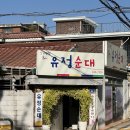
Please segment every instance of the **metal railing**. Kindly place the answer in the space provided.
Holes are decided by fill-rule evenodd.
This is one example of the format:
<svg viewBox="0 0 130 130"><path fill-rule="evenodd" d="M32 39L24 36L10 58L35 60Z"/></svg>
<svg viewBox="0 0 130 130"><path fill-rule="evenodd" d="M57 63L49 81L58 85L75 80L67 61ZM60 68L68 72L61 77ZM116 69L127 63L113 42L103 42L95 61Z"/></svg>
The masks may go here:
<svg viewBox="0 0 130 130"><path fill-rule="evenodd" d="M96 33L104 33L119 32L126 32L130 31L130 28L126 27L123 23L119 22L111 22L107 23L97 23L98 26L96 27L95 32ZM52 27L49 27L46 29L50 32L55 34L56 32L56 26L50 26Z"/></svg>
<svg viewBox="0 0 130 130"><path fill-rule="evenodd" d="M130 28L126 27L123 23L119 22L113 22L109 23L99 23L96 29L96 33L104 33L117 32L126 32L130 31Z"/></svg>

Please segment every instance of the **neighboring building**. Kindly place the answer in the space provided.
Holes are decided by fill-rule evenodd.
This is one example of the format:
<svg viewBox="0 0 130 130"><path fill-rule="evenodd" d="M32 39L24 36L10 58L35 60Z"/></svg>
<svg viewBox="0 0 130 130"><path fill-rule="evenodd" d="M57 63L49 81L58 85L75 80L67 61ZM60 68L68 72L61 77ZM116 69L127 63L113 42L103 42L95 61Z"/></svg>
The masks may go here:
<svg viewBox="0 0 130 130"><path fill-rule="evenodd" d="M6 75L0 79L1 85L0 87L2 91L6 89L15 90L20 90L27 89L32 90L32 99L33 101L35 90L39 89L43 90L47 88L77 88L79 87L84 88L88 88L95 96L93 101L94 105L95 105L93 109L91 108L93 115L90 114L92 126L98 116L99 128L104 128L106 123L107 124L116 120L128 118L129 114L128 109L129 108L128 99L128 91L127 73L126 66L127 62L124 56L126 56L126 51L118 47L124 47L129 53L129 40L130 32L101 33L95 33L95 29L97 25L95 22L85 17L73 17L71 18L55 18L54 20L56 23L56 36L49 36L41 31L38 31L35 25L33 29L27 30L28 26L18 27L14 28L19 32L15 33L1 33L1 43L7 43L5 44L0 44L0 61L2 65L6 67L7 71ZM88 75L85 77L74 77L76 76L68 77L49 76L43 75L36 75L36 54L37 50L61 51L91 53L95 54L100 53L105 55L105 59L100 59L105 61L104 71L105 75L97 77L92 77L92 75ZM71 98L64 98L58 105L57 109L59 113L54 117L52 126L52 130L60 130L64 127L70 127L74 121L71 117L72 113L74 118L78 121L79 109L76 110L77 106L78 108L80 104ZM68 104L66 108L71 114L69 114L63 110L62 106L66 107L65 106L65 101ZM33 127L34 119L33 112L30 117L33 118L29 127ZM20 113L18 109L14 120L18 118ZM113 63L112 60L114 59L118 60L118 63ZM39 39L39 33L41 38L39 41L37 38L37 34ZM20 32L25 29L25 32ZM128 58L129 62L129 56L127 52ZM107 55L109 50L109 56ZM5 109L4 113L7 111ZM65 116L67 117L63 116L63 112ZM34 32L31 30L35 30ZM2 110L1 113L2 116Z"/></svg>
<svg viewBox="0 0 130 130"><path fill-rule="evenodd" d="M29 130L33 128L34 126L34 97L35 89L39 86L27 86L26 84L26 80L25 80L27 75L36 75L36 54L37 50L53 50L64 51L68 51L74 48L75 45L73 43L63 42L52 43L46 42L41 42L37 43L18 43L20 44L15 43L9 44L11 43L5 44L1 44L0 47L0 59L2 66L4 66L6 70L6 74L1 77L0 78L0 115L3 119L6 118L12 119L14 123L14 127L18 130ZM5 122L0 122L0 125L9 125L9 122L3 121Z"/></svg>
<svg viewBox="0 0 130 130"><path fill-rule="evenodd" d="M129 41L130 33L130 32L123 32L103 33L94 33L95 31L90 32L90 31L82 33L83 32L77 32L77 30L73 29L73 33L68 29L72 28L70 26L66 27L68 25L72 24L73 27L73 21L75 22L76 17L72 18L58 18L53 20L56 22L56 35L54 36L46 36L45 39L47 41L51 41L55 42L60 41L69 41L73 43L75 43L75 50L79 52L100 53L104 53L105 57L105 66L104 85L101 86L103 87L97 87L98 95L98 96L100 103L98 103L99 107L100 110L101 108L101 104L103 105L102 106L105 111L99 112L98 107L96 111L100 113L97 113L98 117L99 129L100 129L104 128L104 124L108 124L112 121L128 118L130 116L129 109L129 104L126 108L124 104L128 104L128 98L129 100L128 91L127 70L127 65L130 61L129 50L130 50L129 46L130 40ZM77 19L80 21L84 21L87 19L82 17L81 18L81 19L78 17ZM82 24L77 24L78 28L82 29ZM87 23L91 23L90 26L93 22L91 20ZM63 22L65 26L60 26ZM83 30L87 30L87 26L86 25L86 29ZM129 78L129 72L128 74L128 80ZM126 91L128 93L123 93ZM124 48L125 50L121 49ZM63 31L58 31L61 30ZM127 50L127 55L126 53Z"/></svg>
<svg viewBox="0 0 130 130"><path fill-rule="evenodd" d="M1 44L5 43L18 42L33 42L44 41L44 36L50 35L51 34L47 31L47 27L46 24L31 23L29 24L10 24L0 25L0 42Z"/></svg>
<svg viewBox="0 0 130 130"><path fill-rule="evenodd" d="M16 79L16 86L14 86L18 89L24 89L25 85L24 83L25 77L25 76L29 74L30 75L35 74L36 68L36 54L37 50L52 50L67 51L73 48L74 46L74 44L73 43L63 42L52 43L48 42L40 42L38 43L25 43L27 44L19 43L20 44L16 43L0 44L0 62L6 69L6 76L2 78L0 82L4 84L2 85L1 83L0 89L4 90L5 89L11 89L10 86L11 88L12 77L15 77ZM67 45L64 45L65 44Z"/></svg>
<svg viewBox="0 0 130 130"><path fill-rule="evenodd" d="M97 25L95 22L90 19L83 16L79 17L77 17L73 18L75 17L65 18L67 17L63 18L55 18L52 20L56 22L56 34L69 34L67 33L72 34L84 34L93 33L95 32L95 28Z"/></svg>

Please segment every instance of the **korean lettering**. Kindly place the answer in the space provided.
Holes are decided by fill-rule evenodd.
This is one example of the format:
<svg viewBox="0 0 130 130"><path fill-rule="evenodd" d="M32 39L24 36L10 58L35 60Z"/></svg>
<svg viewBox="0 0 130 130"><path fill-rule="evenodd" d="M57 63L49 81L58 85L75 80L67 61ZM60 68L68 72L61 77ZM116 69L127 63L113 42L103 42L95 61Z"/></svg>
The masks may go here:
<svg viewBox="0 0 130 130"><path fill-rule="evenodd" d="M37 94L37 102L36 100L37 106L36 110L37 112L37 117L39 117L40 119L41 115L41 94Z"/></svg>
<svg viewBox="0 0 130 130"><path fill-rule="evenodd" d="M96 99L95 95L96 97L95 93L96 95L95 90L92 89L90 90L92 98L92 102L89 110L89 124L92 125L95 121L95 103Z"/></svg>
<svg viewBox="0 0 130 130"><path fill-rule="evenodd" d="M37 112L41 112L41 108L39 107L37 107Z"/></svg>
<svg viewBox="0 0 130 130"><path fill-rule="evenodd" d="M118 64L119 64L123 63L123 56L120 51L116 50L112 50L112 54L111 59L112 57L112 62L114 62Z"/></svg>
<svg viewBox="0 0 130 130"><path fill-rule="evenodd" d="M75 62L76 66L75 64L75 68L81 68L81 65L82 61L81 61L79 56L78 56Z"/></svg>
<svg viewBox="0 0 130 130"><path fill-rule="evenodd" d="M117 63L120 64L120 52L118 52L118 54Z"/></svg>
<svg viewBox="0 0 130 130"><path fill-rule="evenodd" d="M84 60L85 64L85 66L87 66L94 67L95 65L95 60L93 59L89 59L91 60Z"/></svg>
<svg viewBox="0 0 130 130"><path fill-rule="evenodd" d="M38 107L39 106L41 105L41 101L39 99L37 102Z"/></svg>
<svg viewBox="0 0 130 130"><path fill-rule="evenodd" d="M37 96L38 99L41 99L41 95L39 93Z"/></svg>
<svg viewBox="0 0 130 130"><path fill-rule="evenodd" d="M112 52L112 62L114 62L114 57L115 59L114 54L114 49Z"/></svg>
<svg viewBox="0 0 130 130"><path fill-rule="evenodd" d="M42 126L42 91L38 92L36 92L35 101L35 126ZM38 122L40 123L37 123Z"/></svg>
<svg viewBox="0 0 130 130"><path fill-rule="evenodd" d="M39 118L43 117L41 115L41 113L37 113L37 117Z"/></svg>
<svg viewBox="0 0 130 130"><path fill-rule="evenodd" d="M57 69L59 62L58 64L57 59L58 58L54 57L53 56L52 61L51 63L53 68L56 67Z"/></svg>
<svg viewBox="0 0 130 130"><path fill-rule="evenodd" d="M68 68L72 68L72 55L69 55L71 56L67 59L64 58L66 57L61 57L61 63L63 63L68 65ZM68 62L66 63L66 59Z"/></svg>
<svg viewBox="0 0 130 130"><path fill-rule="evenodd" d="M123 63L123 54L121 57L121 63Z"/></svg>

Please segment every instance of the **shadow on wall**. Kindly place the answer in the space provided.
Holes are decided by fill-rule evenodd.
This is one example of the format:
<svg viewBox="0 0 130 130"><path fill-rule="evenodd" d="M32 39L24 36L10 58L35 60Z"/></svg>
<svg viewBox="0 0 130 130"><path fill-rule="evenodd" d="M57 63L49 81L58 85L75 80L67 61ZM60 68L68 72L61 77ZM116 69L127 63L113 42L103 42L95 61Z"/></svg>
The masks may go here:
<svg viewBox="0 0 130 130"><path fill-rule="evenodd" d="M24 128L23 127L26 127L25 123L28 112L29 112L28 109L31 105L31 103L27 102L25 105L26 111L23 112L21 119L22 120L17 122L17 126L16 127L15 126L16 130L23 130ZM25 128L25 129L26 129L27 128Z"/></svg>
<svg viewBox="0 0 130 130"><path fill-rule="evenodd" d="M30 118L32 117L29 117L33 114L31 110L32 109L33 111L32 105L33 99L32 95L33 95L32 91L29 90L25 91L27 90L22 90L15 92L17 91L7 90L2 90L4 91L0 91L0 116L3 118L8 118L12 120L13 120L14 125L16 126L13 127L17 130L29 130L26 128L31 126L30 124L31 120ZM2 123L9 125L10 123L6 121L5 123L5 121ZM10 108L10 112L9 110Z"/></svg>

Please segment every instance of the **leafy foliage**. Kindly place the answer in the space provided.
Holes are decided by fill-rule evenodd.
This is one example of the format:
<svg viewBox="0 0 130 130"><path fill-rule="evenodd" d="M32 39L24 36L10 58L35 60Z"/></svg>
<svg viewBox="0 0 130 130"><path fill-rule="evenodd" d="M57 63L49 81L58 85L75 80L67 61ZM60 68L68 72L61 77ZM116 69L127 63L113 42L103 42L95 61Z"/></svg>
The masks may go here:
<svg viewBox="0 0 130 130"><path fill-rule="evenodd" d="M51 124L51 113L56 105L58 104L58 102L61 97L62 96L66 95L67 96L72 97L76 100L79 100L80 106L80 120L83 121L87 121L89 117L89 107L92 100L91 96L88 89L47 89L44 91L43 106L43 123L49 125L47 124Z"/></svg>

